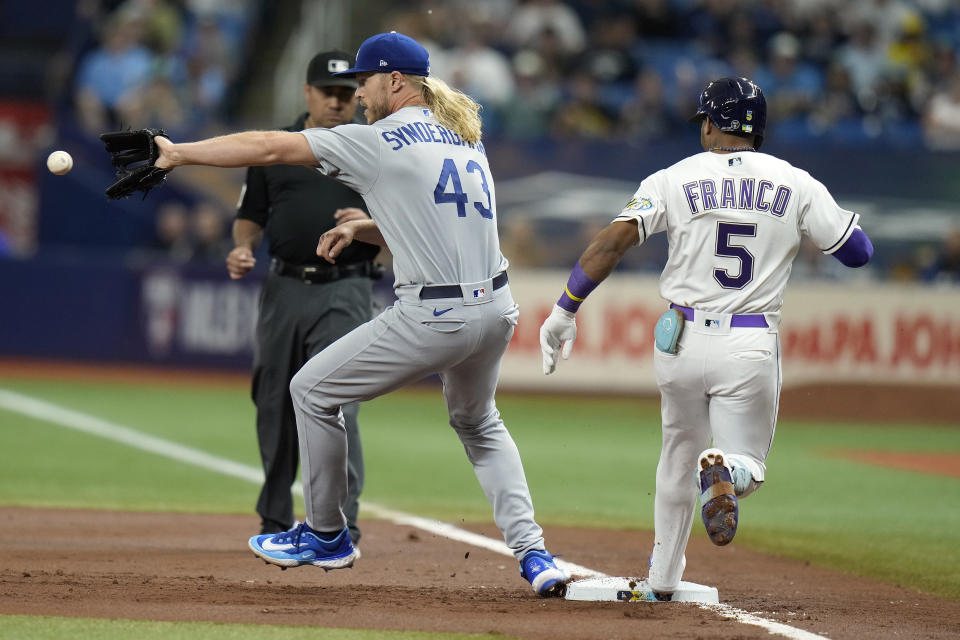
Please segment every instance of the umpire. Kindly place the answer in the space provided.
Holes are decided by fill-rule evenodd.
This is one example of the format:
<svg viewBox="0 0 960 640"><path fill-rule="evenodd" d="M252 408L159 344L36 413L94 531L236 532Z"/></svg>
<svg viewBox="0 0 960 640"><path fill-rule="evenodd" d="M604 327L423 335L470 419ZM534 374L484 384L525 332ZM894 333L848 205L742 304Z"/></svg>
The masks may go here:
<svg viewBox="0 0 960 640"><path fill-rule="evenodd" d="M248 168L232 232L235 247L225 261L231 278L242 278L255 266L254 254L266 230L271 264L260 293L251 396L257 408L257 434L265 478L256 508L262 520L262 533L283 532L293 527L294 517L291 489L298 467L298 435L289 388L291 377L314 355L371 317L372 280L380 276L373 261L380 247L358 242L347 248L334 266L315 255L319 237L342 220L366 217L364 201L357 193L310 167L283 165ZM317 127L329 128L351 122L356 108L356 80L331 75L354 65L353 57L341 50L318 53L309 63L304 91L308 111L286 130L295 131ZM358 404L342 406L348 438L348 497L344 509L353 543L361 536L357 527L358 499L363 486L364 468L357 420Z"/></svg>

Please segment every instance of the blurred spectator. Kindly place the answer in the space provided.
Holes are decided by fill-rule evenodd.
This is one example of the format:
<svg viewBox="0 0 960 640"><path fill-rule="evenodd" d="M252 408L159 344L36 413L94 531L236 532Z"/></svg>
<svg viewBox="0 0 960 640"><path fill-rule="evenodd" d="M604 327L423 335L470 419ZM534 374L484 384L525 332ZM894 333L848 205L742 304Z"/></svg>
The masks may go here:
<svg viewBox="0 0 960 640"><path fill-rule="evenodd" d="M584 29L577 14L567 5L556 0L526 0L514 12L508 20L504 39L514 47L519 48L536 42L549 31L556 39L561 52L565 55L578 53L586 47L586 37Z"/></svg>
<svg viewBox="0 0 960 640"><path fill-rule="evenodd" d="M737 0L703 0L696 9L689 13L686 26L700 52L711 57L721 57L729 44L736 41L730 37L729 26L734 22L742 19L737 9Z"/></svg>
<svg viewBox="0 0 960 640"><path fill-rule="evenodd" d="M192 260L221 265L232 248L233 244L228 236L228 217L220 206L211 201L202 201L193 208L191 220L193 241Z"/></svg>
<svg viewBox="0 0 960 640"><path fill-rule="evenodd" d="M668 0L633 0L628 6L628 10L632 13L639 36L643 38L676 38L680 36L683 30L680 16L673 3Z"/></svg>
<svg viewBox="0 0 960 640"><path fill-rule="evenodd" d="M159 126L176 135L186 135L190 129L199 128L224 115L226 99L239 61L243 59L246 33L252 17L249 0L126 0L121 3L87 1L77 15L104 23L100 30L102 45L83 56L76 72L75 106L77 118L85 131L94 135L105 130L126 127ZM79 20L74 40L85 40L85 20Z"/></svg>
<svg viewBox="0 0 960 640"><path fill-rule="evenodd" d="M479 29L475 28L468 31L461 40L459 45L448 52L448 62L446 66L446 80L478 101L485 109L503 107L513 96L515 88L514 78L510 63L505 55L489 46L482 38Z"/></svg>
<svg viewBox="0 0 960 640"><path fill-rule="evenodd" d="M685 123L671 112L666 101L662 79L657 73L651 70L646 70L638 73L634 81L634 93L620 110L618 126L621 135L625 140L636 142L663 138L669 136Z"/></svg>
<svg viewBox="0 0 960 640"><path fill-rule="evenodd" d="M872 104L876 99L876 91L887 65L886 49L878 40L874 26L868 21L862 21L853 26L849 42L838 50L836 58L839 65L847 72L854 92L861 104Z"/></svg>
<svg viewBox="0 0 960 640"><path fill-rule="evenodd" d="M853 123L860 115L852 89L851 80L846 68L839 64L833 64L828 68L823 92L812 108L809 121L810 129L817 134L827 132L840 123Z"/></svg>
<svg viewBox="0 0 960 640"><path fill-rule="evenodd" d="M904 21L912 12L911 8L904 2L900 0L859 0L855 2L842 2L849 24L861 24L867 22L873 25L879 45L885 50L897 39Z"/></svg>
<svg viewBox="0 0 960 640"><path fill-rule="evenodd" d="M598 19L591 29L593 44L583 55L576 66L586 68L598 81L605 84L622 82L627 83L631 81L637 70L637 66L631 55L631 48L636 39L636 26L628 15Z"/></svg>
<svg viewBox="0 0 960 640"><path fill-rule="evenodd" d="M607 136L613 129L613 120L599 103L598 84L587 71L576 71L570 78L568 84L569 96L555 112L551 127L552 134L561 138L599 138Z"/></svg>
<svg viewBox="0 0 960 640"><path fill-rule="evenodd" d="M819 8L809 13L807 17L808 21L807 29L802 38L802 57L823 68L829 66L833 59L840 42L840 35L832 11L826 8Z"/></svg>
<svg viewBox="0 0 960 640"><path fill-rule="evenodd" d="M960 227L948 235L935 257L932 263L922 274L925 281L932 282L950 282L960 284Z"/></svg>
<svg viewBox="0 0 960 640"><path fill-rule="evenodd" d="M752 79L756 77L759 64L757 57L753 49L749 46L737 45L731 51L729 57L729 62L732 68L732 75Z"/></svg>
<svg viewBox="0 0 960 640"><path fill-rule="evenodd" d="M153 51L176 51L181 44L184 29L183 18L180 8L165 0L126 0L119 10L125 14L133 16L142 21L143 27L143 43Z"/></svg>
<svg viewBox="0 0 960 640"><path fill-rule="evenodd" d="M754 80L762 89L767 97L769 113L768 118L773 122L784 122L809 112L821 88L822 82L820 76L814 68L799 59L800 49L800 42L794 35L783 31L771 39L769 47L769 64L759 69Z"/></svg>
<svg viewBox="0 0 960 640"><path fill-rule="evenodd" d="M190 235L190 224L188 210L184 204L175 200L170 200L160 206L156 212L155 219L156 248L170 259L176 262L187 262L193 255L192 241Z"/></svg>
<svg viewBox="0 0 960 640"><path fill-rule="evenodd" d="M559 84L555 79L556 69L548 68L541 55L528 49L518 53L514 59L514 68L516 73L517 85L514 99L507 105L502 114L501 130L508 136L515 139L537 139L548 135L552 114L562 99Z"/></svg>
<svg viewBox="0 0 960 640"><path fill-rule="evenodd" d="M516 211L506 220L501 235L501 251L508 260L511 267L534 267L549 264L551 256L543 244L541 235L538 231L534 222L523 211Z"/></svg>
<svg viewBox="0 0 960 640"><path fill-rule="evenodd" d="M145 126L142 117L146 95L143 89L150 82L152 71L152 54L141 44L142 30L142 20L130 14L120 12L113 14L104 27L101 46L88 54L80 64L77 76L76 106L82 126L91 133L97 133L126 126Z"/></svg>
<svg viewBox="0 0 960 640"><path fill-rule="evenodd" d="M946 150L955 150L960 149L960 73L955 73L945 87L933 95L928 104L924 118L924 134L928 145L931 149Z"/></svg>
<svg viewBox="0 0 960 640"><path fill-rule="evenodd" d="M233 73L233 56L224 33L220 29L215 18L208 15L199 18L193 30L188 34L185 45L185 51L188 76L191 117L196 124L202 125L208 117L219 113L228 85Z"/></svg>
<svg viewBox="0 0 960 640"><path fill-rule="evenodd" d="M180 200L172 199L160 205L155 216L156 249L168 259L181 263L192 261L221 265L227 254L233 246L229 236L229 218L219 204L208 200L201 200L191 208Z"/></svg>

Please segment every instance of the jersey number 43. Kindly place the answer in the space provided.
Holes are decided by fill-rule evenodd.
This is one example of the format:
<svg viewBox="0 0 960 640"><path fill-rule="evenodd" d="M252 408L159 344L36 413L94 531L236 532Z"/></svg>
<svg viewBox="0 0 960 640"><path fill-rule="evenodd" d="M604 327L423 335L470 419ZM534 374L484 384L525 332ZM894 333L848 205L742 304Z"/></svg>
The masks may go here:
<svg viewBox="0 0 960 640"><path fill-rule="evenodd" d="M468 195L464 192L459 172L452 158L446 158L434 192L434 199L436 204L456 203L459 217L466 217L466 205L469 200ZM473 202L473 206L483 218L494 219L492 200L486 176L480 164L471 159L466 165L466 172L471 173L478 173L482 189L486 196L486 205L479 201ZM452 192L447 191L452 183Z"/></svg>

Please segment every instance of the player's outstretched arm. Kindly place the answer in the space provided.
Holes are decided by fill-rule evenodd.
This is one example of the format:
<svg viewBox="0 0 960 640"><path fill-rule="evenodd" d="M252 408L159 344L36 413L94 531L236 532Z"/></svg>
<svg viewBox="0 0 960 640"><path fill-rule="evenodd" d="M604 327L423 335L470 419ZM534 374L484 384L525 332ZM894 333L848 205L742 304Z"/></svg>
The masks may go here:
<svg viewBox="0 0 960 640"><path fill-rule="evenodd" d="M186 143L174 143L162 136L155 139L160 155L154 165L165 170L187 165L202 165L220 167L242 167L284 164L316 166L317 160L305 137L299 133L283 131L250 131Z"/></svg>
<svg viewBox="0 0 960 640"><path fill-rule="evenodd" d="M555 370L558 355L565 359L570 357L576 333L575 313L590 292L613 271L625 252L639 241L637 222L618 221L613 223L597 234L580 257L571 274L560 298L550 314L541 326L540 335L544 374L548 375Z"/></svg>

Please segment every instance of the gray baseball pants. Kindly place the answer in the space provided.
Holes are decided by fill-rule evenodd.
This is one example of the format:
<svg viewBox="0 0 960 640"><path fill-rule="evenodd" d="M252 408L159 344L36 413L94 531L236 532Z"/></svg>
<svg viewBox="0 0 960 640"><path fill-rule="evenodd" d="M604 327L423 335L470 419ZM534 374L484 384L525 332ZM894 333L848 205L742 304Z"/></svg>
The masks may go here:
<svg viewBox="0 0 960 640"><path fill-rule="evenodd" d="M494 520L517 559L531 549L544 549L542 530L535 521L532 501L517 447L501 420L494 398L502 359L520 314L507 286L487 294L480 305L473 302L466 287L464 297L420 301L420 286L397 288L398 301L369 322L356 329L308 361L290 383L299 434L307 523L317 531L337 531L345 525L343 506L347 499L347 464L348 444L341 407L349 403L371 399L437 373L441 380L451 425L459 436L481 486L494 510Z"/></svg>
<svg viewBox="0 0 960 640"><path fill-rule="evenodd" d="M287 527L292 526L294 515L291 486L296 479L299 451L296 421L289 391L290 380L309 359L370 318L372 284L368 278L351 277L328 283L310 284L297 279L268 272L261 289L253 371L252 398L257 408L257 433L265 479L257 503L257 511L262 519ZM360 536L357 520L359 506L358 499L364 484L364 466L358 423L359 404L343 406L346 432L349 440L348 475L348 494L344 507L352 538L356 542Z"/></svg>

